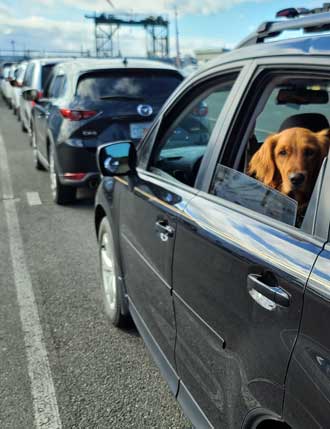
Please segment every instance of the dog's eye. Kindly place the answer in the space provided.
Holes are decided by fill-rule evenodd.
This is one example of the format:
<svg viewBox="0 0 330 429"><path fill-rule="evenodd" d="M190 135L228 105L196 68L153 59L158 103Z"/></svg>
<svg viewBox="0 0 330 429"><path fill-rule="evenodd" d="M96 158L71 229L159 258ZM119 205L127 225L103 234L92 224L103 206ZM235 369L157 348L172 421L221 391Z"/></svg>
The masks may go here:
<svg viewBox="0 0 330 429"><path fill-rule="evenodd" d="M284 149L282 149L279 153L280 156L286 156L287 155L287 151Z"/></svg>
<svg viewBox="0 0 330 429"><path fill-rule="evenodd" d="M310 149L305 149L304 154L306 157L310 157L314 155L314 150Z"/></svg>

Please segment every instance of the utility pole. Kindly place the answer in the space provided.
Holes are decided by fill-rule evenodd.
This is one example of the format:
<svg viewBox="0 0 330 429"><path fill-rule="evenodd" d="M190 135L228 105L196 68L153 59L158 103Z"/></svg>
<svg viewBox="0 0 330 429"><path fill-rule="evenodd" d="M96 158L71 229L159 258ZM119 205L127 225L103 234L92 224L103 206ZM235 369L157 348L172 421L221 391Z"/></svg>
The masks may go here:
<svg viewBox="0 0 330 429"><path fill-rule="evenodd" d="M12 46L12 54L14 58L15 56L15 42L16 41L12 40L10 42Z"/></svg>
<svg viewBox="0 0 330 429"><path fill-rule="evenodd" d="M175 24L176 42L176 65L179 69L181 66L180 50L179 41L179 37L178 18L178 13L177 6L175 6Z"/></svg>

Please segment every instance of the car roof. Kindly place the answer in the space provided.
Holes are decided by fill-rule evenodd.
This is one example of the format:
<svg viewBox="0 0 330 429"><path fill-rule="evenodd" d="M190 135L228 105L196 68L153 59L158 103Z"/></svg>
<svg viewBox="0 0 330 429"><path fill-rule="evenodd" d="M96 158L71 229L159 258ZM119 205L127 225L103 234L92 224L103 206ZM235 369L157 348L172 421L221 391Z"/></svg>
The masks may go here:
<svg viewBox="0 0 330 429"><path fill-rule="evenodd" d="M82 58L84 59L74 59L67 61L62 64L58 66L65 71L69 71L74 74L79 74L90 71L109 69L151 69L168 70L175 71L179 73L181 72L175 68L175 67L164 62L145 59L124 59L120 58L114 59Z"/></svg>
<svg viewBox="0 0 330 429"><path fill-rule="evenodd" d="M71 58L67 59L68 58L59 57L55 58L55 57L51 58L44 58L32 59L27 62L30 63L45 65L58 64L59 62L63 62L71 60Z"/></svg>
<svg viewBox="0 0 330 429"><path fill-rule="evenodd" d="M330 56L330 34L324 34L312 36L287 39L251 45L233 50L227 53L222 54L218 57L210 61L200 68L197 74L206 70L216 67L223 64L243 60L271 57L284 56Z"/></svg>

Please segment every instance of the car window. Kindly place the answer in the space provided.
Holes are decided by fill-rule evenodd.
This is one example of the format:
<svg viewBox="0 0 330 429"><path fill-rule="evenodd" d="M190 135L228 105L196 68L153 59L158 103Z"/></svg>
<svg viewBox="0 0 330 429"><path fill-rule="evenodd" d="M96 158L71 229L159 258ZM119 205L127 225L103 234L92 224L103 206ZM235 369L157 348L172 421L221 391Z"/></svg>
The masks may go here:
<svg viewBox="0 0 330 429"><path fill-rule="evenodd" d="M35 64L31 63L32 64L28 64L26 72L24 77L23 86L25 86L29 87L32 85L33 71L34 73Z"/></svg>
<svg viewBox="0 0 330 429"><path fill-rule="evenodd" d="M54 78L51 83L47 94L49 98L58 98L62 96L64 92L65 88L65 83L66 79L64 75L59 75Z"/></svg>
<svg viewBox="0 0 330 429"><path fill-rule="evenodd" d="M181 101L181 112L177 111L174 115L175 119L171 125L169 125L168 130L154 149L150 166L151 171L156 173L168 175L175 179L188 185L193 186L205 151L216 123L238 75L235 73L222 79L216 83L211 87L207 84L207 89L203 88L199 89L199 94L190 94L186 97L192 98L189 102Z"/></svg>
<svg viewBox="0 0 330 429"><path fill-rule="evenodd" d="M327 157L330 143L329 121L330 115L330 81L324 79L286 76L269 84L258 97L259 101L253 111L251 109L249 122L239 119L240 124L246 124L243 129L248 130L244 138L235 146L234 132L226 147L227 154L217 165L210 188L210 193L243 207L250 209L295 227L304 229L306 213L312 213L308 202L316 200L315 193L320 188L315 186L318 181L318 175Z"/></svg>
<svg viewBox="0 0 330 429"><path fill-rule="evenodd" d="M50 76L53 69L56 64L47 64L42 66L41 77L41 82L42 88L44 88Z"/></svg>
<svg viewBox="0 0 330 429"><path fill-rule="evenodd" d="M121 97L128 99L136 99L137 101L146 102L156 99L161 103L165 101L183 79L177 72L157 70L130 70L106 71L90 73L81 76L78 82L76 92L77 96L83 98L88 98L94 100L117 100Z"/></svg>

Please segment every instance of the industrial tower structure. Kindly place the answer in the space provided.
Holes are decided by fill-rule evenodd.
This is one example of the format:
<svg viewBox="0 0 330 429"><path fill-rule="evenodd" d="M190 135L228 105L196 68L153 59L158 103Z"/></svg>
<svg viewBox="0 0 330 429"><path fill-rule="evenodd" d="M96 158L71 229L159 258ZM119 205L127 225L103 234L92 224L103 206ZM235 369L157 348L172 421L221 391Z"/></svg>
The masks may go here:
<svg viewBox="0 0 330 429"><path fill-rule="evenodd" d="M111 57L120 56L119 39L118 33L121 26L135 27L141 27L145 29L146 35L147 57L164 58L169 57L169 23L168 19L162 16L150 16L138 14L134 14L122 13L116 15L103 13L85 16L85 18L94 20L95 30L95 42L96 56L103 57ZM119 45L115 51L115 37L116 33L118 37L117 45Z"/></svg>

